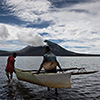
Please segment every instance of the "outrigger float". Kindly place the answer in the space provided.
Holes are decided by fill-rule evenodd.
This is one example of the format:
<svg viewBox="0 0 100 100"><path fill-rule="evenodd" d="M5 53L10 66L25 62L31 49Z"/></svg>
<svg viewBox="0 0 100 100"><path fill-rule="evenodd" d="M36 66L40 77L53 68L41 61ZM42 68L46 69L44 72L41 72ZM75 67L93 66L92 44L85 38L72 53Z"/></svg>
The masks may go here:
<svg viewBox="0 0 100 100"><path fill-rule="evenodd" d="M59 72L55 73L45 73L43 70L39 73L41 74L36 74L37 70L23 70L16 68L15 69L17 78L20 80L28 82L39 85L53 88L67 88L71 87L71 83L70 81L71 75L75 75L86 74L90 74L98 72L99 71L86 71L86 69L84 68L68 68L66 69L64 68L62 73L57 73L62 71L58 69L57 71ZM72 72L65 72L70 70L77 70L76 72L70 71Z"/></svg>

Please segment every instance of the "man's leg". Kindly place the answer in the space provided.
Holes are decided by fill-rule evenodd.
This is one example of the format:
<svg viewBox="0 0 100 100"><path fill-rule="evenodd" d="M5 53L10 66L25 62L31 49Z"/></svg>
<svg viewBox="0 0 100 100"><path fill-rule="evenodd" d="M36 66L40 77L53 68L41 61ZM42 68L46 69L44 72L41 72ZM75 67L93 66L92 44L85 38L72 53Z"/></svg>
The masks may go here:
<svg viewBox="0 0 100 100"><path fill-rule="evenodd" d="M13 77L13 73L10 73L10 79L14 78Z"/></svg>
<svg viewBox="0 0 100 100"><path fill-rule="evenodd" d="M9 72L6 72L6 75L9 81Z"/></svg>
<svg viewBox="0 0 100 100"><path fill-rule="evenodd" d="M55 90L55 94L58 95L58 92L56 87Z"/></svg>
<svg viewBox="0 0 100 100"><path fill-rule="evenodd" d="M47 87L47 90L50 91L50 89L51 88Z"/></svg>

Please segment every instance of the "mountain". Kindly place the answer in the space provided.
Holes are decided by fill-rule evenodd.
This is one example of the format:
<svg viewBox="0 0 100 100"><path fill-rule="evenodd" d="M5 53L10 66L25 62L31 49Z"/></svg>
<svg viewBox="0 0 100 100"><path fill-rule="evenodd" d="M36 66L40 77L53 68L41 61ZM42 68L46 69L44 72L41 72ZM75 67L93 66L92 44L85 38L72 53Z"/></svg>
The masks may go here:
<svg viewBox="0 0 100 100"><path fill-rule="evenodd" d="M0 56L7 56L12 54L12 52L1 50L0 51Z"/></svg>
<svg viewBox="0 0 100 100"><path fill-rule="evenodd" d="M51 52L55 54L57 56L100 56L100 55L92 54L83 54L72 52L63 48L57 44L47 40L43 41L48 44L47 45L51 48ZM43 56L44 54L44 50L45 46L34 47L32 46L28 46L18 51L16 51L18 54L18 56ZM14 52L4 51L0 50L0 56L7 56L12 54Z"/></svg>
<svg viewBox="0 0 100 100"><path fill-rule="evenodd" d="M27 46L27 47L17 52L19 54L17 55L26 56L43 56L44 52L44 50L45 46L34 47L32 46ZM78 54L67 50L66 50L60 46L54 43L47 40L45 40L45 41L50 48L52 53L53 53L58 56L67 56L72 55L76 55Z"/></svg>

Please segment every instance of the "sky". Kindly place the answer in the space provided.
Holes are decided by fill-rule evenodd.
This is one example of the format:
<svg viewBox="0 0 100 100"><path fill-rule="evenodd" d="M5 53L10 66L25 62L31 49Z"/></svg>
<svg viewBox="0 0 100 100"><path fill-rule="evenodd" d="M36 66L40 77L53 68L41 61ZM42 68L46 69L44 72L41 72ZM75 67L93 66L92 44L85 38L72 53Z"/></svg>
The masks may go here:
<svg viewBox="0 0 100 100"><path fill-rule="evenodd" d="M19 50L29 45L32 46L42 46L46 45L43 40L49 40L59 45L68 50L79 53L98 54L100 54L100 4L100 0L0 0L0 50L5 50L12 51Z"/></svg>

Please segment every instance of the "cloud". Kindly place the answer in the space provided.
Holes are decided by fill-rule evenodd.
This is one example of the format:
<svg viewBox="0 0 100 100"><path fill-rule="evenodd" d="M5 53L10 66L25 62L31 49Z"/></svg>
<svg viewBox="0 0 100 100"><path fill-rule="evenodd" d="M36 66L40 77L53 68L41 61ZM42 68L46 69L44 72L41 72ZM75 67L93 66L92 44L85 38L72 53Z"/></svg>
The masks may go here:
<svg viewBox="0 0 100 100"><path fill-rule="evenodd" d="M95 0L47 0L49 1L53 4L52 5L58 8L61 8L68 7L72 6L76 4L89 2L93 1L97 1Z"/></svg>
<svg viewBox="0 0 100 100"><path fill-rule="evenodd" d="M26 21L37 23L39 16L40 15L45 13L49 13L48 12L50 8L51 4L48 0L15 0L17 1L13 0L4 0L4 3L2 4L6 5L5 9L9 9L10 11L11 12L16 16L20 18L21 20Z"/></svg>
<svg viewBox="0 0 100 100"><path fill-rule="evenodd" d="M0 39L6 39L9 35L8 30L4 25L0 25Z"/></svg>
<svg viewBox="0 0 100 100"><path fill-rule="evenodd" d="M18 40L0 40L0 50L14 51L19 50L27 46L28 45Z"/></svg>
<svg viewBox="0 0 100 100"><path fill-rule="evenodd" d="M41 46L43 43L43 41L42 44L38 41L38 38L35 40L32 39L34 38L39 37L39 38L41 41L45 40L46 39L51 40L56 42L62 46L72 51L80 52L93 53L100 53L99 49L98 49L100 46L100 27L99 29L100 23L100 11L99 13L100 5L100 1L98 0L90 0L95 2L87 2L83 3L78 2L81 0L76 0L78 3L73 3L69 6L68 7L65 3L64 6L59 7L60 3L56 6L56 2L59 2L56 0L55 2L52 0L16 0L18 1L10 0L5 0L5 2L6 8L4 9L9 9L9 10L13 15L17 17L21 20L26 22L26 24L22 26L15 26L5 24L8 30L10 35L6 38L9 39L18 39L24 42L25 43L32 45L32 43L36 46L39 42ZM41 26L45 23L42 22L48 22L46 26L41 28L37 26L39 25ZM62 41L58 41L56 40L64 40ZM63 4L65 0L62 1ZM61 0L58 1L61 2ZM41 34L42 36L42 37L40 36ZM48 34L43 34L46 33Z"/></svg>
<svg viewBox="0 0 100 100"><path fill-rule="evenodd" d="M15 25L1 24L0 25L1 26L5 26L4 30L5 29L7 28L9 32L9 35L7 35L7 33L5 34L6 39L5 41L7 42L2 41L4 42L0 42L0 43L2 46L4 49L5 47L3 47L4 46L4 43L10 45L10 46L7 47L11 48L11 44L12 44L12 50L14 45L15 47L16 45L19 47L16 47L21 49L21 45L22 47L22 48L26 46L26 45L37 46L41 46L45 45L43 37L37 33L36 33L35 29L36 31L36 29L29 28L21 27ZM4 35L4 34L0 34L3 35ZM1 33L1 29L0 31ZM7 36L6 38L6 34ZM5 36L3 36L1 36L3 37ZM9 42L10 41L12 42Z"/></svg>
<svg viewBox="0 0 100 100"><path fill-rule="evenodd" d="M53 34L50 36L52 37L44 37L47 39L59 40L60 39L65 41L60 43L59 44L64 47L72 51L78 52L93 53L100 53L99 49L98 49L100 46L99 41L100 43L100 27L99 29L100 23L98 23L100 20L100 11L99 13L100 5L100 1L96 2L84 3L82 3L69 7L65 7L59 10L59 12L56 12L51 15L54 15L55 25L53 25L46 30L49 30L45 32ZM67 40L75 40L74 42L72 41L68 42ZM95 50L92 48L95 48L96 51L92 51ZM80 42L75 42L78 41ZM78 12L77 10L78 8ZM96 46L93 46L94 45ZM87 47L89 48L86 48Z"/></svg>
<svg viewBox="0 0 100 100"><path fill-rule="evenodd" d="M31 33L25 34L21 34L19 35L18 33L18 39L32 46L44 46L45 45L44 40L42 37L43 36L38 35L40 34L34 33L34 34L30 32Z"/></svg>

